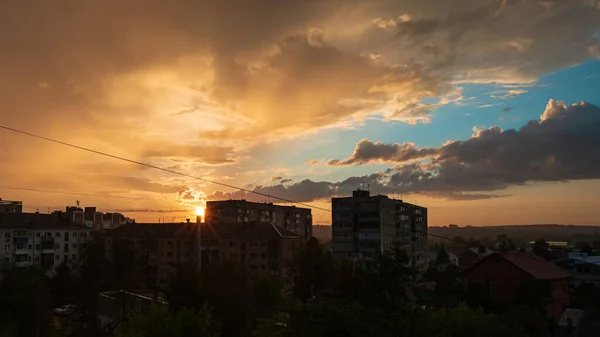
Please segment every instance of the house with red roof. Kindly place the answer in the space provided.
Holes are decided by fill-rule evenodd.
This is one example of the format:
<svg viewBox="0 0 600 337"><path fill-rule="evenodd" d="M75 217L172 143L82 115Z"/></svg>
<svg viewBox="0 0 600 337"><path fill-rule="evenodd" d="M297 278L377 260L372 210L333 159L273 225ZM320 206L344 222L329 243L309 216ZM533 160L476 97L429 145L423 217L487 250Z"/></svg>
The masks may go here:
<svg viewBox="0 0 600 337"><path fill-rule="evenodd" d="M569 304L569 280L571 276L569 273L538 256L531 252L520 252L494 253L482 259L462 272L462 280L465 291L475 284L488 284L490 298L493 304L507 306L516 305L516 294L519 287L526 282L533 280L547 281L552 288L552 302L546 306L547 315L557 321Z"/></svg>

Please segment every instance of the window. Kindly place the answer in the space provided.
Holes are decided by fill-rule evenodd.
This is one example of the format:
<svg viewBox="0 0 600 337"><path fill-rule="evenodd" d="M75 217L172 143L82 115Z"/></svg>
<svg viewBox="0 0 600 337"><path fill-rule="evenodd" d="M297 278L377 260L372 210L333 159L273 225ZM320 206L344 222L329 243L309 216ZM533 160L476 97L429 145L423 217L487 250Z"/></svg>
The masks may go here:
<svg viewBox="0 0 600 337"><path fill-rule="evenodd" d="M82 238L86 238L87 237L87 233L86 232L82 232L84 233L81 233Z"/></svg>
<svg viewBox="0 0 600 337"><path fill-rule="evenodd" d="M250 258L254 258L253 259L258 257L258 254L254 253L251 253L250 256Z"/></svg>
<svg viewBox="0 0 600 337"><path fill-rule="evenodd" d="M4 257L4 261L5 263L9 263L10 259L9 261L9 257Z"/></svg>
<svg viewBox="0 0 600 337"><path fill-rule="evenodd" d="M58 256L60 255L55 255L55 260L58 261L60 257Z"/></svg>
<svg viewBox="0 0 600 337"><path fill-rule="evenodd" d="M28 256L28 262L31 262L32 260L31 256Z"/></svg>
<svg viewBox="0 0 600 337"><path fill-rule="evenodd" d="M261 265L261 270L264 270L262 271L266 270L266 265L262 264L264 265Z"/></svg>
<svg viewBox="0 0 600 337"><path fill-rule="evenodd" d="M69 247L68 243L65 243L64 246L64 252L67 253L69 252Z"/></svg>
<svg viewBox="0 0 600 337"><path fill-rule="evenodd" d="M168 251L167 253L167 257L172 257L172 255L173 255L171 251Z"/></svg>
<svg viewBox="0 0 600 337"><path fill-rule="evenodd" d="M173 246L173 241L169 240L166 242L167 246Z"/></svg>
<svg viewBox="0 0 600 337"><path fill-rule="evenodd" d="M265 259L266 258L266 254L265 253L261 253L260 255L261 259Z"/></svg>
<svg viewBox="0 0 600 337"><path fill-rule="evenodd" d="M60 244L56 243L55 245L55 249L60 249Z"/></svg>
<svg viewBox="0 0 600 337"><path fill-rule="evenodd" d="M69 241L69 232L65 232L64 235L64 239L65 241Z"/></svg>
<svg viewBox="0 0 600 337"><path fill-rule="evenodd" d="M16 245L16 249L19 250L25 249L26 245L25 247L25 244L21 243L17 243Z"/></svg>
<svg viewBox="0 0 600 337"><path fill-rule="evenodd" d="M75 243L73 243L72 246L72 248L77 248L77 244Z"/></svg>
<svg viewBox="0 0 600 337"><path fill-rule="evenodd" d="M35 246L35 250L39 250L41 248L40 244L36 244Z"/></svg>
<svg viewBox="0 0 600 337"><path fill-rule="evenodd" d="M236 245L235 241L230 241L229 246L232 247L236 247Z"/></svg>
<svg viewBox="0 0 600 337"><path fill-rule="evenodd" d="M179 241L177 241L176 245L177 249L180 249L181 247L181 242Z"/></svg>
<svg viewBox="0 0 600 337"><path fill-rule="evenodd" d="M60 232L56 232L55 235L55 237L60 237L60 235L61 237Z"/></svg>
<svg viewBox="0 0 600 337"><path fill-rule="evenodd" d="M72 235L73 238L76 238L77 236L77 232L73 232Z"/></svg>
<svg viewBox="0 0 600 337"><path fill-rule="evenodd" d="M28 250L31 250L32 248L32 244L28 244Z"/></svg>
<svg viewBox="0 0 600 337"><path fill-rule="evenodd" d="M5 249L3 250L8 251L10 250L10 245L9 244L5 244Z"/></svg>
<svg viewBox="0 0 600 337"><path fill-rule="evenodd" d="M76 254L72 254L71 258L72 256L72 260L76 260L77 259L77 255Z"/></svg>
<svg viewBox="0 0 600 337"><path fill-rule="evenodd" d="M64 261L69 261L69 255L66 255L65 253L64 257Z"/></svg>
<svg viewBox="0 0 600 337"><path fill-rule="evenodd" d="M250 247L252 248L256 248L257 246L257 242L252 241L251 243L250 241Z"/></svg>
<svg viewBox="0 0 600 337"><path fill-rule="evenodd" d="M36 234L36 237L40 237L41 235L40 231L39 233L38 231Z"/></svg>
<svg viewBox="0 0 600 337"><path fill-rule="evenodd" d="M5 238L10 238L11 236L10 232L5 232Z"/></svg>
<svg viewBox="0 0 600 337"><path fill-rule="evenodd" d="M45 237L51 237L51 235L52 237L51 232L46 232L45 235Z"/></svg>
<svg viewBox="0 0 600 337"><path fill-rule="evenodd" d="M251 265L248 267L252 270L254 270L258 269L258 266L257 265Z"/></svg>

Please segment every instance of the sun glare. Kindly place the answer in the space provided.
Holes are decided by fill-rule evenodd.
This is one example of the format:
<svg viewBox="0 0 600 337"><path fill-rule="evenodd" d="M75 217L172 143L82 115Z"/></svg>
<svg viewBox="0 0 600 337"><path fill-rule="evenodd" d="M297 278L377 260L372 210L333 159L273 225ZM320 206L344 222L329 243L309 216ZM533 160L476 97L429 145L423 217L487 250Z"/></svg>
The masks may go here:
<svg viewBox="0 0 600 337"><path fill-rule="evenodd" d="M199 206L197 207L196 208L196 215L199 216L200 216L204 217L205 213L205 209L203 207Z"/></svg>

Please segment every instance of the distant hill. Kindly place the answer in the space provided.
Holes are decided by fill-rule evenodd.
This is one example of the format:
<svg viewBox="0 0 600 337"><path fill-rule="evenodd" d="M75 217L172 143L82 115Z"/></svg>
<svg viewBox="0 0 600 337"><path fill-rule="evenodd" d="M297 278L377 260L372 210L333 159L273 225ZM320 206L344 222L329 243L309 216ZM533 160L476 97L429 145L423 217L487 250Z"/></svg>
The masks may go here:
<svg viewBox="0 0 600 337"><path fill-rule="evenodd" d="M473 226L455 227L446 226L440 227L432 226L428 228L430 234L452 238L459 237L467 240L471 238L476 239L487 238L491 240L496 240L499 235L503 235L525 241L532 241L540 239L544 239L548 241L566 241L571 243L580 242L590 242L600 240L600 226L580 225L540 224L527 224L525 225L485 226L477 227Z"/></svg>

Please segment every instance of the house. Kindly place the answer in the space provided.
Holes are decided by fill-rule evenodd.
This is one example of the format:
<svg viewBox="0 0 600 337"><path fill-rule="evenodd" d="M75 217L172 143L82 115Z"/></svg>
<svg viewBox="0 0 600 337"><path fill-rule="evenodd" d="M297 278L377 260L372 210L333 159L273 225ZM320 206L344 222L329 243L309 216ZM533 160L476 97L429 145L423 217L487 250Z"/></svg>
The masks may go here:
<svg viewBox="0 0 600 337"><path fill-rule="evenodd" d="M477 248L467 248L458 254L459 269L463 270L467 268L476 263L483 258L490 255L495 252L486 247L482 246Z"/></svg>
<svg viewBox="0 0 600 337"><path fill-rule="evenodd" d="M569 273L538 256L528 252L508 252L503 254L495 253L489 255L462 272L463 286L466 292L471 287L483 284L489 284L489 293L492 304L503 306L508 306L516 304L516 294L519 287L528 281L535 280L547 281L552 288L552 302L546 307L547 316L557 321L569 303Z"/></svg>
<svg viewBox="0 0 600 337"><path fill-rule="evenodd" d="M577 287L583 284L589 283L595 285L596 287L600 287L600 256L588 256L586 253L570 252L567 258L553 261L551 262L554 264L568 272L572 275L571 284L572 286Z"/></svg>

